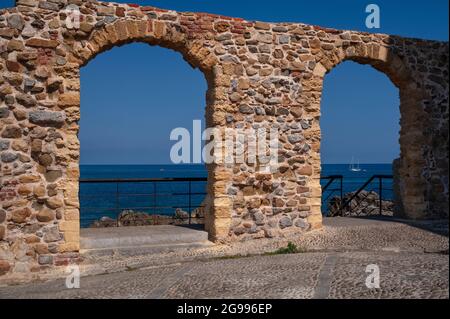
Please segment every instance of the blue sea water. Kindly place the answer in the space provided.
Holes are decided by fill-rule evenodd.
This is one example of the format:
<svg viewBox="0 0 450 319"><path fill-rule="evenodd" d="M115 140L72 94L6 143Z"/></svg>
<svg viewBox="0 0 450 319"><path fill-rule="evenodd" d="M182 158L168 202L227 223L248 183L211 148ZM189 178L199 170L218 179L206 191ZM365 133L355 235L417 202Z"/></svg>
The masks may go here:
<svg viewBox="0 0 450 319"><path fill-rule="evenodd" d="M393 171L392 164L360 164L361 171L355 172L350 170L350 164L324 164L322 167L322 176L341 175L343 176L343 190L344 194L358 190L366 182L374 175L392 175ZM383 198L388 199L393 199L392 186L392 180L383 180ZM376 180L365 189L370 190L378 191L379 182ZM330 188L334 188L339 185L336 181ZM321 183L323 187L328 181L324 180Z"/></svg>
<svg viewBox="0 0 450 319"><path fill-rule="evenodd" d="M80 183L81 227L87 227L94 221L104 216L115 218L122 210L127 209L161 215L173 215L176 208L180 208L186 211L192 210L201 205L206 193L206 182L175 182L153 183L145 182L137 183ZM206 167L201 165L80 165L81 179L147 179L170 178L203 178L207 176ZM362 164L360 173L351 171L348 164L324 164L322 168L322 176L343 175L343 194L359 189L372 175L392 175L392 164ZM392 180L384 180L383 198L392 199ZM324 193L324 200L339 194L339 191L329 191ZM378 182L374 182L366 189L378 191ZM339 188L340 181L336 181L328 188L331 190ZM322 185L326 184L328 180L323 180ZM189 196L189 188L193 195Z"/></svg>

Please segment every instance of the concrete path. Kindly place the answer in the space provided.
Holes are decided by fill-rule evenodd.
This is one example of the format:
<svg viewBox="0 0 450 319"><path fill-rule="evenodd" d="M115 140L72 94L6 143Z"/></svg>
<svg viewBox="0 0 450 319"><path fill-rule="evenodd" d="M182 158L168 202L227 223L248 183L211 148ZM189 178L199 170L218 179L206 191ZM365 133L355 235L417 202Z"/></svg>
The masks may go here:
<svg viewBox="0 0 450 319"><path fill-rule="evenodd" d="M339 218L325 221L324 230L281 240L261 240L195 249L179 250L168 253L132 255L124 254L94 254L87 257L82 269L81 288L73 290L65 289L65 279L0 288L0 298L173 298L180 299L203 298L320 298L378 298L449 298L448 221L407 224L402 221L387 221ZM285 247L288 242L292 242L307 252L290 255L264 255L280 247ZM379 271L380 289L369 289L366 285L367 277L372 274L375 266Z"/></svg>
<svg viewBox="0 0 450 319"><path fill-rule="evenodd" d="M161 226L129 227L95 228L81 229L81 239L80 243L83 253L88 254L96 254L100 253L105 254L115 251L132 253L136 248L140 248L141 252L145 249L147 253L156 253L172 251L178 249L185 249L210 246L212 243L208 241L208 233L198 228L183 226L165 225Z"/></svg>
<svg viewBox="0 0 450 319"><path fill-rule="evenodd" d="M63 280L24 286L16 286L0 288L0 298L149 298L153 299L164 298L184 299L199 298L280 298L284 299L321 298L448 298L448 256L436 254L419 254L384 252L375 253L362 252L350 253L309 253L293 255L263 256L223 260L213 260L205 262L194 262L139 269L132 271L81 278L81 289L67 290ZM368 289L365 284L367 276L366 267L374 263L380 267L380 289Z"/></svg>

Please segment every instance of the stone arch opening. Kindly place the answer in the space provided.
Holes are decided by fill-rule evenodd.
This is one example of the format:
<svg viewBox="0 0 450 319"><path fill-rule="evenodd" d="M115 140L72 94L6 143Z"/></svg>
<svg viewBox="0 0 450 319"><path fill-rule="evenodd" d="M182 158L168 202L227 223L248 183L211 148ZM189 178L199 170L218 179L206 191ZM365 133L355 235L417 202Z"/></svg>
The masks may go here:
<svg viewBox="0 0 450 319"><path fill-rule="evenodd" d="M205 111L203 118L206 127L214 126L214 108L216 91L215 86L215 71L216 57L211 52L203 40L187 39L186 33L180 33L179 26L158 21L146 20L119 20L92 33L89 39L81 41L76 40L76 34L67 34L68 42L73 45L70 53L73 66L70 72L75 90L69 98L75 99L79 109L80 103L79 91L80 87L80 69L101 54L112 49L134 43L142 43L171 50L181 54L183 58L192 68L200 70L204 76L207 85ZM220 231L216 226L216 209L213 201L209 200L218 186L217 172L217 166L212 164L206 164L208 175L205 215L205 229L208 233L211 240L218 240ZM80 177L79 166L79 143L78 136L79 128L75 123L69 137L75 145L77 153L74 161L68 165L72 173L69 177L67 197L72 198L79 207L79 199L78 195L79 189L78 181ZM79 249L79 235L75 234L68 242L72 243L69 249ZM80 116L78 109L73 116L74 123L79 122ZM79 213L77 218L73 217L79 224ZM73 42L69 39L73 36Z"/></svg>
<svg viewBox="0 0 450 319"><path fill-rule="evenodd" d="M85 180L100 179L120 179L193 178L206 176L206 170L199 165L191 167L184 165L170 165L170 148L176 143L168 141L173 129L181 127L190 131L192 140L192 126L194 120L201 120L204 126L206 81L200 71L190 69L177 52L158 47L150 47L146 44L132 43L98 55L81 69L81 115L79 135L80 143L80 174L83 181L80 185L80 218L82 246L86 235L94 235L95 231L86 228L114 227L116 225L129 226L165 225L169 223L179 226L191 225L200 228L204 220L197 217L204 212L197 207L204 202L204 195L177 195L172 198L163 197L167 192L188 193L189 182L157 183L90 183ZM206 183L202 181L190 182L194 193L206 193ZM188 211L193 211L194 219L171 219L177 211L179 217L185 216ZM128 230L132 233L129 228L119 229L119 234ZM117 203L115 192L117 189L119 197ZM175 232L180 228L171 228ZM167 206L177 206L172 209Z"/></svg>
<svg viewBox="0 0 450 319"><path fill-rule="evenodd" d="M379 46L361 45L348 47L340 50L338 55L330 57L323 54L324 58L316 67L315 74L319 77L320 85L320 104L323 85L323 80L325 75L332 71L335 66L347 61L352 61L364 65L368 65L387 76L399 91L400 103L400 157L393 162L395 216L416 219L424 218L424 213L427 209L426 205L423 175L423 156L419 146L425 142L424 129L426 114L423 108L423 100L425 96L421 82L413 77L408 68L407 62L389 47ZM315 178L320 179L319 174Z"/></svg>
<svg viewBox="0 0 450 319"><path fill-rule="evenodd" d="M340 180L332 181L326 177L337 175L342 175L342 193L344 202L367 181L375 175L389 176L393 174L392 164L399 158L400 153L399 136L400 128L399 91L385 74L380 72L369 65L363 65L350 61L345 61L334 68L324 79L324 88L321 101L321 108L322 112L320 120L321 132L322 185L323 189L322 204L322 213L326 216L370 216L375 215L392 216L394 210L393 203L392 179L384 178L381 182L377 179L372 181L356 199L352 201L352 205L340 211L341 199ZM383 199L381 212L380 210L380 199Z"/></svg>
<svg viewBox="0 0 450 319"><path fill-rule="evenodd" d="M399 157L400 152L399 147L400 115L399 107L400 101L399 92L386 75L376 70L369 65L361 65L352 61L346 61L335 67L324 79L324 90L322 95L321 106L322 112L321 116L322 142L321 148L323 164L347 164L347 169L353 156L355 166L367 164L390 164Z"/></svg>

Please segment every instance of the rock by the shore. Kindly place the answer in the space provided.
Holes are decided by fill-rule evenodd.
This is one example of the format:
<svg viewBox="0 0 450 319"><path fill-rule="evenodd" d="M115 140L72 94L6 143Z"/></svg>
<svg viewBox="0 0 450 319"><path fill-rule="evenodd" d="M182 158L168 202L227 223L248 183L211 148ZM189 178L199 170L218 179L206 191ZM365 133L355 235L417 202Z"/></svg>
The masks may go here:
<svg viewBox="0 0 450 319"><path fill-rule="evenodd" d="M355 194L355 192L345 194L343 198L343 203L341 202L341 198L336 196L329 201L328 206L328 217L337 217L339 216L344 217L367 216L380 216L380 198L377 192L371 191L362 191L343 209L341 211L341 205L348 202ZM382 216L393 216L394 212L394 203L391 201L386 201L381 201L382 211Z"/></svg>
<svg viewBox="0 0 450 319"><path fill-rule="evenodd" d="M118 227L140 226L145 226L154 225L154 221L152 216L148 214L140 212L136 212L129 210L125 211L123 211L118 217L117 223Z"/></svg>
<svg viewBox="0 0 450 319"><path fill-rule="evenodd" d="M91 224L90 228L120 227L141 226L164 225L186 225L190 224L197 225L203 225L206 211L209 203L207 196L197 209L192 210L191 215L187 212L180 208L177 208L174 215L166 215L150 214L143 212L139 212L131 210L125 210L120 213L117 219L115 219L108 217L103 217Z"/></svg>
<svg viewBox="0 0 450 319"><path fill-rule="evenodd" d="M93 223L90 227L91 228L100 228L115 227L117 226L117 222L116 220L109 217L103 217Z"/></svg>
<svg viewBox="0 0 450 319"><path fill-rule="evenodd" d="M176 211L176 216L158 215L153 215L142 212L137 212L130 210L124 211L118 216L117 220L107 217L103 217L91 224L90 228L122 227L148 226L165 225L180 225L197 224L199 225L204 224L204 219L202 218L192 216L189 220L189 214L185 212L180 209Z"/></svg>
<svg viewBox="0 0 450 319"><path fill-rule="evenodd" d="M189 219L189 213L182 210L183 209L177 208L179 209L176 209L175 215L175 219L181 219L181 220L185 219Z"/></svg>

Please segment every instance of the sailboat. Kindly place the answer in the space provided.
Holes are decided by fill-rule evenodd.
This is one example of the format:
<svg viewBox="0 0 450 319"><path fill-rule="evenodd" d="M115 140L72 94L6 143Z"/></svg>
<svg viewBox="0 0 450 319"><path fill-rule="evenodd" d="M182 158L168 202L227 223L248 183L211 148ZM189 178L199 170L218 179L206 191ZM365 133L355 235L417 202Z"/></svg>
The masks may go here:
<svg viewBox="0 0 450 319"><path fill-rule="evenodd" d="M362 170L360 166L360 163L358 159L357 164L356 166L354 163L354 157L352 157L352 161L350 167L350 171L355 172L361 172Z"/></svg>

